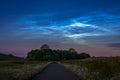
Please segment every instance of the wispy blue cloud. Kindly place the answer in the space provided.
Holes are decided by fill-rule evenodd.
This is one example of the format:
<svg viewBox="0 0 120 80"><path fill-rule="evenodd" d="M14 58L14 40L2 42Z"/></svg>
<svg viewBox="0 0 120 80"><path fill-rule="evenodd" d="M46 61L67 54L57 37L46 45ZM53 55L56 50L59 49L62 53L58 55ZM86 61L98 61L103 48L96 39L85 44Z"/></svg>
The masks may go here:
<svg viewBox="0 0 120 80"><path fill-rule="evenodd" d="M31 34L31 38L39 38L39 36L46 36L47 34L48 38L50 34L51 35L55 37L58 37L55 35L58 35L62 37L65 37L71 39L78 39L86 37L94 37L98 36L109 35L118 33L119 28L119 24L115 24L113 25L113 24L109 26L107 25L111 24L112 20L113 22L118 21L119 21L119 16L102 13L98 14L98 13L94 15L93 13L85 16L79 17L78 15L78 18L72 18L66 21L63 18L63 21L59 21L59 22L57 21L55 22L49 19L49 16L55 17L55 15L42 15L44 16L38 15L26 16L26 17L22 19L22 18L17 22L20 23L15 26L20 25L26 26L27 27L23 27L19 29L16 33L16 35L19 34L19 35L21 34L22 35L27 34ZM113 26L117 26L116 27L116 29L113 29ZM39 17L39 19L37 19L35 18ZM107 24L104 23L109 23ZM103 24L105 25L102 25ZM27 35L26 36L27 38Z"/></svg>

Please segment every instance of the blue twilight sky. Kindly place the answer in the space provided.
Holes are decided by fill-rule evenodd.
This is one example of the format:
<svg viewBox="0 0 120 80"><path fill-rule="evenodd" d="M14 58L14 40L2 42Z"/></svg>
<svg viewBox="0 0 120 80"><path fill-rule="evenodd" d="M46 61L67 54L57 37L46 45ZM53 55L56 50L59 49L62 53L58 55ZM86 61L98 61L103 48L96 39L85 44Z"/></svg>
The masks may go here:
<svg viewBox="0 0 120 80"><path fill-rule="evenodd" d="M68 49L71 47L75 48L78 52L87 52L91 54L93 56L120 56L120 0L0 0L0 52L8 53L12 53L19 56L26 56L27 52L33 49L39 48L42 44L47 44L51 46L51 48L56 49Z"/></svg>

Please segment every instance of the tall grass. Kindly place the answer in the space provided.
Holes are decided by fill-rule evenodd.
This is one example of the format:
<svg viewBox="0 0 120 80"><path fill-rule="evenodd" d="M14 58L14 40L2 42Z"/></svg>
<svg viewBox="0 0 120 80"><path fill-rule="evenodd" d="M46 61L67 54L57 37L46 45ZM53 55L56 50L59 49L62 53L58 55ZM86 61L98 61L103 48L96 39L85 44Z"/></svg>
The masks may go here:
<svg viewBox="0 0 120 80"><path fill-rule="evenodd" d="M0 80L30 80L31 76L32 77L39 72L46 66L47 66L48 62L15 62L11 61L13 62L9 61L0 61Z"/></svg>
<svg viewBox="0 0 120 80"><path fill-rule="evenodd" d="M110 58L106 57L102 58L103 57L99 58L101 57L97 58L92 58L80 60L76 60L64 61L62 62L65 67L69 69L74 73L77 75L80 80L120 80L120 57L108 57Z"/></svg>

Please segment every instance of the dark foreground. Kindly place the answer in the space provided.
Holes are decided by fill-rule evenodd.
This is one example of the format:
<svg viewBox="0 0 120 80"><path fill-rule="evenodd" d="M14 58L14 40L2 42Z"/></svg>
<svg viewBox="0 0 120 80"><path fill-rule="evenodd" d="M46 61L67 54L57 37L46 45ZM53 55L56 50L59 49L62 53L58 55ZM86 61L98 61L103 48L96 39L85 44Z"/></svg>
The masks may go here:
<svg viewBox="0 0 120 80"><path fill-rule="evenodd" d="M62 66L56 63L52 63L48 65L46 69L32 79L33 80L77 80L76 77L75 77Z"/></svg>

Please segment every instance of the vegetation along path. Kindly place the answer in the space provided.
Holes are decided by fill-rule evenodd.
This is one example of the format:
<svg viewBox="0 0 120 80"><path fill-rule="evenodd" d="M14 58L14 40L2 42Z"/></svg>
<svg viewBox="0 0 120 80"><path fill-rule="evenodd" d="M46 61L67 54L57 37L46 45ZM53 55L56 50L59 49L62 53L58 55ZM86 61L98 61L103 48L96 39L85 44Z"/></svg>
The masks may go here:
<svg viewBox="0 0 120 80"><path fill-rule="evenodd" d="M54 63L52 63L48 65L45 70L44 70L39 74L35 76L32 80L77 80L76 77L75 77L62 66L60 64Z"/></svg>

